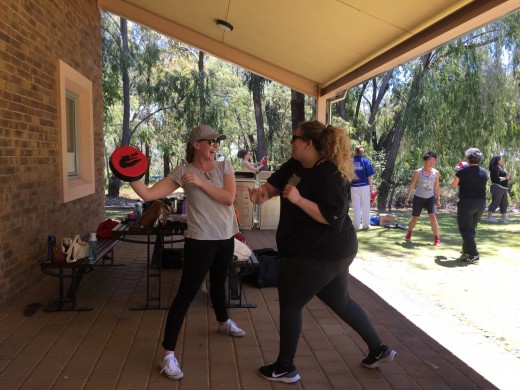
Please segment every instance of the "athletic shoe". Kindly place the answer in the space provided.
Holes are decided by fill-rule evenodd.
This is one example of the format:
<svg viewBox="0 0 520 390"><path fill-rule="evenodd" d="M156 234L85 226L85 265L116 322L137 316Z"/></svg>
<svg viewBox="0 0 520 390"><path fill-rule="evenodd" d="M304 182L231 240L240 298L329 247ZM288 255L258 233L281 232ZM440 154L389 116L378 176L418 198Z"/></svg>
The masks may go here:
<svg viewBox="0 0 520 390"><path fill-rule="evenodd" d="M363 227L362 230L368 230L371 228L369 227Z"/></svg>
<svg viewBox="0 0 520 390"><path fill-rule="evenodd" d="M362 365L368 368L375 368L379 366L393 361L397 353L397 352L393 350L387 346L383 344L373 352L369 352L366 358L362 360Z"/></svg>
<svg viewBox="0 0 520 390"><path fill-rule="evenodd" d="M408 230L406 235L405 238L406 241L410 241L412 236L412 231L410 230Z"/></svg>
<svg viewBox="0 0 520 390"><path fill-rule="evenodd" d="M439 236L435 236L434 239L434 245L437 246L441 246L442 244Z"/></svg>
<svg viewBox="0 0 520 390"><path fill-rule="evenodd" d="M472 256L468 258L467 262L470 264L478 264L479 262L479 257L477 254L476 256Z"/></svg>
<svg viewBox="0 0 520 390"><path fill-rule="evenodd" d="M498 220L496 218L492 217L488 217L487 220L489 222L498 222Z"/></svg>
<svg viewBox="0 0 520 390"><path fill-rule="evenodd" d="M179 364L177 360L173 354L168 354L161 359L160 365L161 369L160 373L164 373L168 378L175 380L179 380L183 377L183 373L180 368Z"/></svg>
<svg viewBox="0 0 520 390"><path fill-rule="evenodd" d="M465 262L469 262L468 261L471 256L468 254L462 254L461 258L460 256L458 260Z"/></svg>
<svg viewBox="0 0 520 390"><path fill-rule="evenodd" d="M225 322L219 322L218 329L219 332L224 334L229 335L236 337L241 337L245 335L245 332L236 325L236 323L229 319Z"/></svg>
<svg viewBox="0 0 520 390"><path fill-rule="evenodd" d="M268 380L273 381L277 381L285 383L292 383L296 382L300 380L300 376L296 370L295 366L287 367L280 364L276 362L269 365L263 366L258 369L259 375Z"/></svg>
<svg viewBox="0 0 520 390"><path fill-rule="evenodd" d="M504 218L502 218L501 221L506 222L510 222L513 220L507 217Z"/></svg>

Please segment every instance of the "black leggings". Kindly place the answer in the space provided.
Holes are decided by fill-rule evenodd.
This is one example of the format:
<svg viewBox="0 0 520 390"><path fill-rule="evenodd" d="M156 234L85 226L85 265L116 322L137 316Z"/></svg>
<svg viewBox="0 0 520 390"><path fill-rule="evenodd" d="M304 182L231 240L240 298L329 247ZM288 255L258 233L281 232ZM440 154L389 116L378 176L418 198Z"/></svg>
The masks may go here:
<svg viewBox="0 0 520 390"><path fill-rule="evenodd" d="M302 326L302 309L315 295L334 311L337 315L357 332L367 344L370 350L374 350L381 345L381 340L362 307L350 297L348 289L348 268L354 259L355 254L343 260L328 262L310 259L296 258L282 258L278 287L280 310L280 350L277 362L287 366L292 366Z"/></svg>
<svg viewBox="0 0 520 390"><path fill-rule="evenodd" d="M228 269L232 259L234 248L234 237L224 240L198 240L186 238L184 245L184 262L180 285L176 296L169 310L164 331L163 347L167 350L174 351L185 316L191 303L198 292L208 272L210 276L210 296L217 321L224 322L228 319L226 300L225 282Z"/></svg>

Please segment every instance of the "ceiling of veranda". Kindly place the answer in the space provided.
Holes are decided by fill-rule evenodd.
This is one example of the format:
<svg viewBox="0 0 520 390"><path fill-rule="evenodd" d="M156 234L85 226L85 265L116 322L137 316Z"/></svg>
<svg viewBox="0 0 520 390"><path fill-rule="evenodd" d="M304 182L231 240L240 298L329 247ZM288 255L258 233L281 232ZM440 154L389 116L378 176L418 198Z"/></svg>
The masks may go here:
<svg viewBox="0 0 520 390"><path fill-rule="evenodd" d="M427 52L438 46L519 8L520 0L286 0L98 0L99 7L157 31L310 96L327 98ZM218 18L234 25L231 32L224 31L215 24Z"/></svg>

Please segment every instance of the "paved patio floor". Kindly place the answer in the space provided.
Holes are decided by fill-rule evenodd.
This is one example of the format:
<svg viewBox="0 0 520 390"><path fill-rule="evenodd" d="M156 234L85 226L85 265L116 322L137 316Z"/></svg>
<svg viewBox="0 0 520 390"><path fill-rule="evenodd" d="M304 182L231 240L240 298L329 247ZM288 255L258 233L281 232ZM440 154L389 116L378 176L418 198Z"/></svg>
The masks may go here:
<svg viewBox="0 0 520 390"><path fill-rule="evenodd" d="M259 289L245 284L244 293L247 302L257 304L256 308L248 309L240 308L230 309L230 317L248 333L242 338L233 338L218 333L211 305L202 291L198 294L187 315L176 353L185 375L181 381L174 382L159 374L158 361L162 350L161 343L166 310L129 310L130 306L144 304L146 287L145 259L146 246L121 242L115 247L116 262L126 264L121 267L100 267L84 278L79 291L79 303L92 306L93 311L75 312L45 312L40 309L32 316L23 316L24 307L31 302L41 302L44 306L57 297L57 279L45 276L12 304L0 311L0 389L242 389L246 390L287 388L316 390L328 389L480 389L509 388L520 371L500 373L493 383L488 380L490 371L501 370L501 365L477 370L478 362L470 366L412 322L408 318L356 278L351 277L351 293L366 309L385 342L398 351L396 362L371 370L359 365L366 348L362 340L317 299L311 300L304 312L304 324L296 359L297 368L302 378L300 382L290 385L265 381L255 373L258 367L275 359L278 351L278 311L277 292L275 288ZM413 318L414 322L435 325L440 337L447 332L454 345L464 337L464 330L443 320L434 310L409 296L404 300L397 295L404 291L386 291L385 299L409 313L417 310L417 304L425 309L423 318ZM163 270L161 295L164 306L171 301L178 287L181 270ZM251 244L254 248L273 247L274 233L267 231L246 232ZM482 344L472 342L461 350L471 349L469 355L480 355ZM353 269L364 279L370 282L370 275L361 269Z"/></svg>

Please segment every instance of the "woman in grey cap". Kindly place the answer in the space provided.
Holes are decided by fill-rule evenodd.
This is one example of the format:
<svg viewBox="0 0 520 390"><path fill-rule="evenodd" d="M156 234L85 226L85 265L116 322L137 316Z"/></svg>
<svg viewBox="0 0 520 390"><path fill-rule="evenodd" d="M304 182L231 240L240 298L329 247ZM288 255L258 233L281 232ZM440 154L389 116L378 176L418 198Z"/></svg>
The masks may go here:
<svg viewBox="0 0 520 390"><path fill-rule="evenodd" d="M186 157L187 165L179 165L163 179L149 188L141 181L129 183L135 191L144 201L159 199L170 194L181 186L186 193L187 211L187 227L184 246L184 265L180 285L176 296L169 310L166 322L163 343L164 353L160 362L161 372L171 379L177 380L184 377L174 353L178 338L187 310L200 288L208 272L210 276L210 297L218 324L218 331L224 334L239 337L246 333L228 318L225 285L226 275L234 252L234 235L239 231L233 205L236 189L236 185L233 166L227 161L216 161L215 157L220 141L227 137L222 134L217 134L213 128L207 125L201 125L192 129L186 148Z"/></svg>

